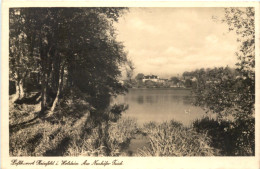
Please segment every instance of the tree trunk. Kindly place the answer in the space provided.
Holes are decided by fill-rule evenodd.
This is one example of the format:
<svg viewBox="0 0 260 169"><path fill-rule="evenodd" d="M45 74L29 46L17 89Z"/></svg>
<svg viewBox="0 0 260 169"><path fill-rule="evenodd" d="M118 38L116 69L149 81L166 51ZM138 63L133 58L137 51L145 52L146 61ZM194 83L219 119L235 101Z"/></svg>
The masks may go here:
<svg viewBox="0 0 260 169"><path fill-rule="evenodd" d="M50 56L48 51L52 50L50 46L46 46L42 44L42 40L41 39L40 48L41 66L42 67L41 82L41 113L44 114L47 109L47 101L48 96L47 92L48 82L48 75L50 71L48 68L49 64L50 64L49 62Z"/></svg>
<svg viewBox="0 0 260 169"><path fill-rule="evenodd" d="M23 83L22 79L18 82L19 90L19 99L22 99L24 96L24 92Z"/></svg>
<svg viewBox="0 0 260 169"><path fill-rule="evenodd" d="M62 89L63 83L64 68L64 64L62 64L60 69L59 78L59 82L57 92L56 97L54 101L50 110L50 113L54 113L53 112L59 100L59 97Z"/></svg>
<svg viewBox="0 0 260 169"><path fill-rule="evenodd" d="M15 93L12 99L12 102L15 102L18 98L19 100L19 86L17 82L17 80L15 83L16 89Z"/></svg>
<svg viewBox="0 0 260 169"><path fill-rule="evenodd" d="M23 84L22 80L18 80L20 81L16 81L15 84L16 88L16 92L13 98L12 97L12 102L14 102L19 99L22 99L24 96L24 91Z"/></svg>
<svg viewBox="0 0 260 169"><path fill-rule="evenodd" d="M42 95L41 98L42 96L41 103L41 112L44 112L47 108L47 74L45 73L44 72L41 80L41 89L42 87L41 91L42 89L41 94Z"/></svg>
<svg viewBox="0 0 260 169"><path fill-rule="evenodd" d="M41 57L43 58L42 61L42 68L41 83L41 112L44 113L47 109L47 88L48 84L47 79L48 81L47 66L47 61L46 57ZM44 56L43 53L42 55ZM45 56L47 56L46 54Z"/></svg>

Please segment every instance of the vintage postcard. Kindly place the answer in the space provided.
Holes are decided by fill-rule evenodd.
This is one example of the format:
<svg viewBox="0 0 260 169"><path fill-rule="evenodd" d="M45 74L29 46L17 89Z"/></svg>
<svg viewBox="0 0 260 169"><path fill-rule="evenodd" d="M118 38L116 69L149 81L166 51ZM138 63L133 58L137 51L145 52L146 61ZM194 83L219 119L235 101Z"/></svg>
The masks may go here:
<svg viewBox="0 0 260 169"><path fill-rule="evenodd" d="M2 7L1 103L1 169L16 168L89 168L111 168L115 169L130 168L209 168L256 169L260 167L259 154L259 80L259 2L139 2L127 1L111 2L107 1L99 2L65 1L61 2L43 1L4 1Z"/></svg>

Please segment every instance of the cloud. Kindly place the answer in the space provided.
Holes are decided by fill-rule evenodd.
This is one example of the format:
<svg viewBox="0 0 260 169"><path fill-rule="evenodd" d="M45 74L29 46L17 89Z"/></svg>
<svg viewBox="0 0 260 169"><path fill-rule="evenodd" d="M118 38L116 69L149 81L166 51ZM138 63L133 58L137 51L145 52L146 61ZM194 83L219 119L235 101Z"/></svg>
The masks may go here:
<svg viewBox="0 0 260 169"><path fill-rule="evenodd" d="M172 56L181 56L185 54L185 51L174 47L172 46L168 47L164 52L164 54Z"/></svg>
<svg viewBox="0 0 260 169"><path fill-rule="evenodd" d="M156 58L149 58L148 63L155 66L162 66L167 64L169 60L170 59L162 57L158 57Z"/></svg>
<svg viewBox="0 0 260 169"><path fill-rule="evenodd" d="M129 25L135 29L151 33L156 33L160 32L155 28L157 27L150 25L146 23L142 20L141 20L138 18L133 18L129 21Z"/></svg>
<svg viewBox="0 0 260 169"><path fill-rule="evenodd" d="M147 74L152 73L160 76L180 73L204 67L224 66L228 65L231 67L235 65L236 61L235 53L237 50L238 45L236 41L236 36L235 32L228 32L228 26L224 24L214 22L211 16L223 16L224 12L223 8L130 8L130 12L121 19L117 25L118 33L118 40L123 42L127 50L136 67L135 72L136 74L140 72Z"/></svg>
<svg viewBox="0 0 260 169"><path fill-rule="evenodd" d="M217 43L218 41L218 37L215 35L208 35L208 37L207 35L205 39L207 43Z"/></svg>

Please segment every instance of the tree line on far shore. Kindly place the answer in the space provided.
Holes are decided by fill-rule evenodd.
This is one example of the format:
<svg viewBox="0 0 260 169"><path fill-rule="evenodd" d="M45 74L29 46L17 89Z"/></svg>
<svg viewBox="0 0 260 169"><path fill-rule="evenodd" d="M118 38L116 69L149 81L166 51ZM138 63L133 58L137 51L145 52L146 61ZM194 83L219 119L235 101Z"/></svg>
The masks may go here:
<svg viewBox="0 0 260 169"><path fill-rule="evenodd" d="M239 77L239 73L235 68L231 68L227 66L225 67L206 68L197 69L193 71L186 71L180 76L172 76L171 78L167 79L159 79L161 78L153 79L145 79L145 75L143 73L139 73L132 79L126 79L124 82L128 87L133 88L180 88L195 89L198 87L198 83L201 83L208 84L214 81L216 83L220 82L220 80L216 78L213 81L212 77L215 77L221 74L227 78L231 76L231 77L235 77L237 78Z"/></svg>

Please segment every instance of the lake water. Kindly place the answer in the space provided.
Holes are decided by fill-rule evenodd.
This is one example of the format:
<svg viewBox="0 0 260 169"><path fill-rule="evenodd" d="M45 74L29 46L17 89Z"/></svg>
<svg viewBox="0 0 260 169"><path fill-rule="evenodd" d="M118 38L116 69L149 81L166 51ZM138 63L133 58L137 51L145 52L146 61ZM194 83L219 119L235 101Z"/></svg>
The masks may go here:
<svg viewBox="0 0 260 169"><path fill-rule="evenodd" d="M123 117L135 118L140 127L145 123L152 121L159 122L163 122L173 120L180 122L185 126L190 126L193 121L202 117L205 115L205 111L201 108L193 105L192 104L191 90L179 89L174 89L170 88L166 89L158 89L129 89L129 92L125 95L118 96L115 101L119 103L124 103L129 105L129 109L124 113L123 112ZM148 137L141 134L137 134L130 142L129 147L123 151L130 156L136 156L139 148L140 150L145 146L149 146L149 141Z"/></svg>
<svg viewBox="0 0 260 169"><path fill-rule="evenodd" d="M116 102L128 104L129 108L124 114L123 112L123 117L129 117L137 119L138 124L141 125L150 121L161 122L173 120L180 122L186 126L188 126L196 119L200 118L205 114L203 109L192 105L192 99L190 95L191 90L181 89L161 89L155 88L157 89L129 89L129 91L126 95L118 96L117 101Z"/></svg>

